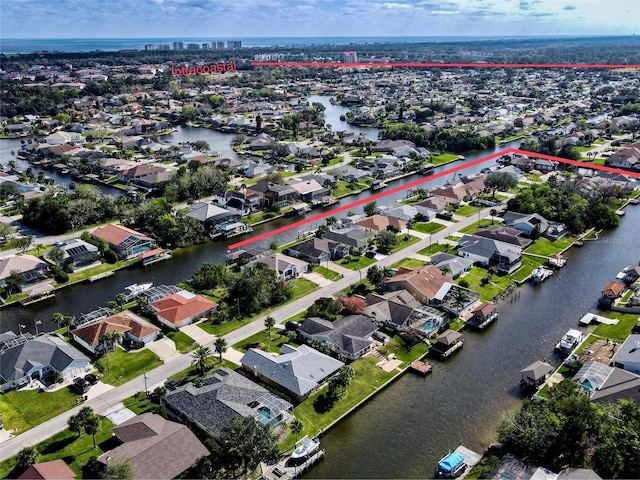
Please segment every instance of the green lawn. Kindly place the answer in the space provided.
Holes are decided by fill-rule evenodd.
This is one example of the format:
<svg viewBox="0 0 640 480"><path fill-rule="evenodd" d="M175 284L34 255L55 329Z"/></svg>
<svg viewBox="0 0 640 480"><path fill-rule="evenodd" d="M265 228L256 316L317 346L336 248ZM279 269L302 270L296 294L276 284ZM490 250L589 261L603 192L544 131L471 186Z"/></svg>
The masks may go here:
<svg viewBox="0 0 640 480"><path fill-rule="evenodd" d="M275 353L280 353L280 347L286 343L290 343L286 336L283 334L287 331L283 329L271 328L271 338L269 339L266 329L259 332L246 339L232 346L235 349L244 352L251 348L258 348L265 351Z"/></svg>
<svg viewBox="0 0 640 480"><path fill-rule="evenodd" d="M621 320L617 325L611 325L601 324L597 326L593 332L594 335L597 335L603 338L609 338L614 341L619 342L624 342L632 330L638 319L638 314L634 314L615 312L611 312L606 315L609 318Z"/></svg>
<svg viewBox="0 0 640 480"><path fill-rule="evenodd" d="M485 285L482 284L482 279L486 277L488 272L486 269L479 267L473 266L467 273L457 279L458 284L463 280L469 283L468 288L480 292L480 301L489 301L497 295L501 295L507 287L513 283L508 276L493 275L490 282Z"/></svg>
<svg viewBox="0 0 640 480"><path fill-rule="evenodd" d="M86 434L79 436L75 433L65 430L36 445L39 454L38 461L40 463L58 459L63 459L77 475L81 479L81 470L91 457L97 457L114 447L111 430L114 426L112 422L106 418L100 416L100 429L95 436L97 447L94 447L92 436ZM0 464L0 478L16 478L24 472L15 470L16 466L16 457L14 456Z"/></svg>
<svg viewBox="0 0 640 480"><path fill-rule="evenodd" d="M150 398L145 395L143 391L138 394L128 398L123 401L124 406L132 411L137 415L144 413L153 409L158 406L158 405L150 400Z"/></svg>
<svg viewBox="0 0 640 480"><path fill-rule="evenodd" d="M525 250L526 253L545 256L548 256L552 254L557 254L569 247L572 243L576 241L576 237L570 236L571 237L566 237L553 241L543 237L538 238L532 245Z"/></svg>
<svg viewBox="0 0 640 480"><path fill-rule="evenodd" d="M290 281L293 286L293 297L287 303L301 298L320 288L317 284L307 279L303 278L297 278Z"/></svg>
<svg viewBox="0 0 640 480"><path fill-rule="evenodd" d="M325 278L332 281L336 281L343 277L343 275L339 273L322 266L318 266L313 269L313 271L321 275Z"/></svg>
<svg viewBox="0 0 640 480"><path fill-rule="evenodd" d="M190 337L184 333L180 331L174 332L169 332L166 336L172 340L175 344L177 350L182 353L187 353L195 348L195 341Z"/></svg>
<svg viewBox="0 0 640 480"><path fill-rule="evenodd" d="M391 337L391 341L379 349L380 353L388 357L392 353L405 364L400 367L403 367L426 354L428 350L428 346L425 342L420 342L412 346L404 341L402 337L385 329L383 332Z"/></svg>
<svg viewBox="0 0 640 480"><path fill-rule="evenodd" d="M444 229L446 226L436 222L430 222L426 223L418 223L411 228L418 232L426 234L432 234Z"/></svg>
<svg viewBox="0 0 640 480"><path fill-rule="evenodd" d="M392 254L397 252L407 247L420 241L421 239L417 237L409 235L405 235L399 234L400 242L391 249L390 253Z"/></svg>
<svg viewBox="0 0 640 480"><path fill-rule="evenodd" d="M66 283L72 283L79 282L95 275L119 269L133 264L139 261L137 258L132 260L125 260L117 262L113 264L105 263L77 272L69 274L69 281Z"/></svg>
<svg viewBox="0 0 640 480"><path fill-rule="evenodd" d="M0 395L0 409L5 429L10 430L16 428L19 434L54 417L68 410L76 405L76 400L81 397L72 392L70 388L65 387L53 392L39 392L39 390L21 390L13 391Z"/></svg>
<svg viewBox="0 0 640 480"><path fill-rule="evenodd" d="M142 375L144 370L149 371L163 364L156 354L147 349L128 352L121 348L118 348L114 351L108 353L108 362L109 368L107 373L107 360L104 356L100 359L100 363L104 366L104 373L101 381L111 385L119 386L138 376Z"/></svg>
<svg viewBox="0 0 640 480"><path fill-rule="evenodd" d="M249 323L252 319L246 318L245 319L239 320L236 319L223 322L218 324L209 322L203 322L198 324L197 326L202 329L206 332L212 335L219 336L223 336Z"/></svg>
<svg viewBox="0 0 640 480"><path fill-rule="evenodd" d="M491 221L491 219L483 219L459 230L459 233L466 234L471 234L480 229L485 229L490 227L494 225L500 224L500 221L496 220Z"/></svg>
<svg viewBox="0 0 640 480"><path fill-rule="evenodd" d="M305 435L315 436L332 423L337 420L350 409L355 406L396 374L398 372L386 372L376 366L378 359L372 356L366 356L350 364L356 373L355 377L347 389L344 396L334 404L330 410L324 411L320 408L316 409L315 405L321 404L327 390L326 387L315 393L295 408L294 416L303 422L304 428L301 437ZM281 444L282 451L293 446L294 439L292 435Z"/></svg>
<svg viewBox="0 0 640 480"><path fill-rule="evenodd" d="M480 209L480 208L475 206L469 205L465 205L458 208L453 212L456 214L462 216L468 217L472 215L477 213Z"/></svg>
<svg viewBox="0 0 640 480"><path fill-rule="evenodd" d="M445 153L437 155L431 157L430 162L436 166L451 162L457 159L459 155L453 154L448 154Z"/></svg>
<svg viewBox="0 0 640 480"><path fill-rule="evenodd" d="M368 267L376 262L375 258L370 258L363 256L352 256L350 255L338 261L337 263L342 266L349 269L354 270L359 270Z"/></svg>
<svg viewBox="0 0 640 480"><path fill-rule="evenodd" d="M512 274L509 276L515 281L522 282L529 276L534 269L540 266L546 262L545 258L522 255L522 266Z"/></svg>
<svg viewBox="0 0 640 480"><path fill-rule="evenodd" d="M451 250L453 247L449 246L451 245L445 244L436 243L418 251L418 253L427 256L429 256L439 252Z"/></svg>
<svg viewBox="0 0 640 480"><path fill-rule="evenodd" d="M417 268L421 267L425 265L425 261L419 259L411 258L405 258L391 265L392 268L398 268L402 267L413 268Z"/></svg>
<svg viewBox="0 0 640 480"><path fill-rule="evenodd" d="M540 175L536 174L529 173L525 173L524 176L531 181L536 182L540 182L541 178Z"/></svg>

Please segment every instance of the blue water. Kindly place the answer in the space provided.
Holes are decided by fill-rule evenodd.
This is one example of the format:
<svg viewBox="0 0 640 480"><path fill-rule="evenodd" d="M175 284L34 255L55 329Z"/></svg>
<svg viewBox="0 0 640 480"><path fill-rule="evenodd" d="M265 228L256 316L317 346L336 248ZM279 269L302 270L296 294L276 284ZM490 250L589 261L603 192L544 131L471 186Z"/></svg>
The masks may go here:
<svg viewBox="0 0 640 480"><path fill-rule="evenodd" d="M243 47L302 46L325 45L349 45L364 44L444 42L472 41L539 38L544 37L510 36L403 36L355 37L219 37L212 36L193 38L176 37L164 38L77 38L55 39L0 39L0 53L11 54L49 51L70 52L133 50L143 50L146 44L158 45L163 44L171 45L175 41L182 41L185 45L185 49L187 43L209 43L216 41L240 40Z"/></svg>

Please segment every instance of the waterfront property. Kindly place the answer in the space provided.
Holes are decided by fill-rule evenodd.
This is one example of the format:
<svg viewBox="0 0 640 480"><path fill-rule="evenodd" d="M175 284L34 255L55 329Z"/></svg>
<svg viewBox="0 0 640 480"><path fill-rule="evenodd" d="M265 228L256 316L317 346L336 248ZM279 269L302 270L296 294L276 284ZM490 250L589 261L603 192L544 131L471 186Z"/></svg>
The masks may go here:
<svg viewBox="0 0 640 480"><path fill-rule="evenodd" d="M146 413L136 416L111 429L114 436L121 444L98 457L98 461L106 465L113 460L125 461L131 465L133 478L140 479L150 479L169 480L177 477L210 453L187 426L174 422L166 420L161 416L154 413Z"/></svg>
<svg viewBox="0 0 640 480"><path fill-rule="evenodd" d="M636 374L640 374L640 334L631 334L619 348L615 354L611 359L611 365Z"/></svg>
<svg viewBox="0 0 640 480"><path fill-rule="evenodd" d="M303 260L279 253L274 253L274 254L258 258L255 260L248 263L243 269L259 263L263 263L276 272L276 279L279 281L286 281L297 277L302 274L307 273L309 269L309 263Z"/></svg>
<svg viewBox="0 0 640 480"><path fill-rule="evenodd" d="M190 324L199 319L212 314L217 310L217 303L211 301L199 295L194 294L185 290L181 290L152 302L148 305L150 310L162 324L174 329Z"/></svg>
<svg viewBox="0 0 640 480"><path fill-rule="evenodd" d="M615 301L621 296L624 291L626 287L624 283L614 281L610 281L602 290L600 295L599 304L606 307L611 307Z"/></svg>
<svg viewBox="0 0 640 480"><path fill-rule="evenodd" d="M453 330L448 329L436 338L435 342L429 351L435 355L444 358L448 357L461 348L462 348L463 344L462 334Z"/></svg>
<svg viewBox="0 0 640 480"><path fill-rule="evenodd" d="M594 360L588 360L580 369L574 377L573 381L579 384L592 401L607 402L614 402L621 398L633 400L640 405L640 375L635 374L619 368L606 365Z"/></svg>
<svg viewBox="0 0 640 480"><path fill-rule="evenodd" d="M62 260L63 266L72 271L95 263L99 261L100 255L98 247L80 239L73 239L68 241L59 243L54 245L54 248L60 248L64 253Z"/></svg>
<svg viewBox="0 0 640 480"><path fill-rule="evenodd" d="M290 419L293 407L290 403L272 394L268 390L230 369L221 367L204 380L202 386L198 387L191 383L182 386L171 392L162 399L162 403L167 407L171 415L198 428L208 435L214 438L219 438L225 426L234 418L241 416L247 418L253 418L265 425L273 427Z"/></svg>
<svg viewBox="0 0 640 480"><path fill-rule="evenodd" d="M482 303L471 311L472 317L465 324L481 330L485 328L498 318L498 313L497 306L492 303Z"/></svg>
<svg viewBox="0 0 640 480"><path fill-rule="evenodd" d="M411 329L422 336L430 336L446 323L447 318L445 314L431 307L422 304L417 300L406 290L398 290L381 295L373 293L368 294L365 300L368 305L364 312L378 323L392 328L400 332Z"/></svg>
<svg viewBox="0 0 640 480"><path fill-rule="evenodd" d="M114 251L123 259L130 259L134 258L140 253L150 249L155 245L154 240L136 231L120 225L108 224L94 230L91 235L98 240L105 240Z"/></svg>
<svg viewBox="0 0 640 480"><path fill-rule="evenodd" d="M58 371L62 376L64 382L76 376L81 376L91 370L90 359L55 334L43 335L33 337L29 335L18 336L11 332L5 332L0 353L0 390L7 391L29 384L33 381L38 380L45 382Z"/></svg>
<svg viewBox="0 0 640 480"><path fill-rule="evenodd" d="M73 339L92 353L102 350L106 347L101 341L103 335L118 332L123 338L127 338L136 342L148 342L153 341L158 337L159 328L131 312L127 310L121 312L81 327L71 331Z"/></svg>
<svg viewBox="0 0 640 480"><path fill-rule="evenodd" d="M23 288L34 285L43 281L47 280L48 267L46 263L39 259L31 255L12 255L0 259L0 287L6 287L8 279L13 272L18 272L23 276L20 285Z"/></svg>
<svg viewBox="0 0 640 480"><path fill-rule="evenodd" d="M535 362L521 370L520 372L522 376L521 381L521 385L526 388L534 388L544 384L549 377L554 372L554 368L546 362L536 361Z"/></svg>
<svg viewBox="0 0 640 480"><path fill-rule="evenodd" d="M324 385L327 380L345 364L306 345L296 347L286 344L281 347L281 354L276 356L258 349L250 348L240 361L244 369L262 381L271 385L281 390L292 399L301 402Z"/></svg>

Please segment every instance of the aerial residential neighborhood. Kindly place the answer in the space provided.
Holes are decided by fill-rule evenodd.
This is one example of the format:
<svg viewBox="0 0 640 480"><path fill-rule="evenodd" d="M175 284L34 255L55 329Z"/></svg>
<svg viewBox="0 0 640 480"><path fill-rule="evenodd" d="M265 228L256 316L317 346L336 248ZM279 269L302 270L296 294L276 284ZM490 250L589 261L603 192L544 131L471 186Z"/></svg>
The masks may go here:
<svg viewBox="0 0 640 480"><path fill-rule="evenodd" d="M510 47L496 42L333 44L249 47L239 41L148 43L141 48L2 53L0 125L0 468L3 478L233 478L362 477L631 478L640 474L634 462L640 378L639 126L637 53L633 38L608 42L597 38L562 47L568 62L589 60L582 69L530 65L557 62L556 44L540 38ZM630 68L605 66L619 51L629 55ZM538 443L520 430L529 425L546 435ZM439 66L400 66L434 57ZM579 416L593 418L593 429L581 426ZM303 62L298 65L268 66L270 61ZM370 440L385 448L367 451ZM455 66L463 58L473 66ZM605 461L612 449L617 461Z"/></svg>

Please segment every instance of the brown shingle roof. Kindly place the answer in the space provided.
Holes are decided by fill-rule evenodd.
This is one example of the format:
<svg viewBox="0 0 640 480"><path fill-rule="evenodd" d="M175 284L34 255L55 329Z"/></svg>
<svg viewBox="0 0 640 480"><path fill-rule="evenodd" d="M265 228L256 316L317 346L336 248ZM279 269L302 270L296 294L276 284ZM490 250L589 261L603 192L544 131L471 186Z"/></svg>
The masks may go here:
<svg viewBox="0 0 640 480"><path fill-rule="evenodd" d="M116 331L122 334L128 332L133 336L139 339L161 329L137 317L127 310L109 317L98 321L89 325L73 330L73 334L85 341L88 345L97 346L102 335Z"/></svg>
<svg viewBox="0 0 640 480"><path fill-rule="evenodd" d="M23 474L18 477L19 479L38 480L72 480L77 476L63 460L59 459L51 461L35 464L29 467Z"/></svg>
<svg viewBox="0 0 640 480"><path fill-rule="evenodd" d="M444 273L434 265L426 265L417 269L401 267L395 276L385 280L385 284L393 284L403 286L408 285L419 292L425 297L429 299L434 298L439 289L446 283L456 283L453 279Z"/></svg>

